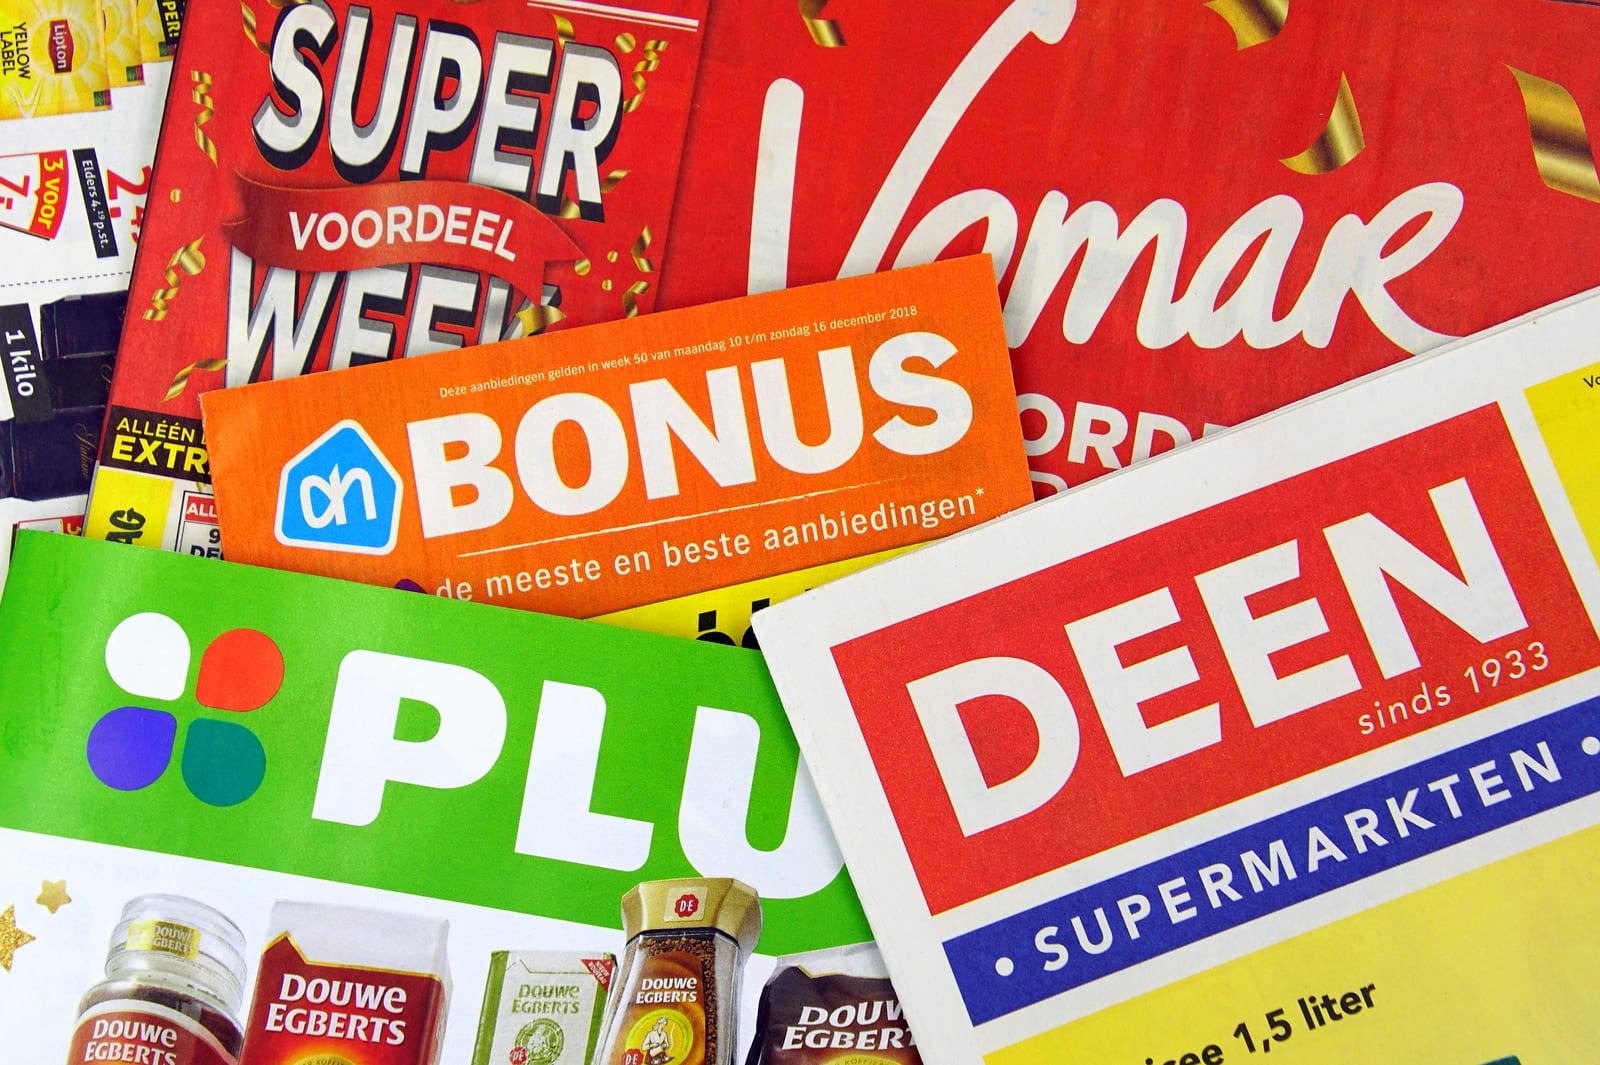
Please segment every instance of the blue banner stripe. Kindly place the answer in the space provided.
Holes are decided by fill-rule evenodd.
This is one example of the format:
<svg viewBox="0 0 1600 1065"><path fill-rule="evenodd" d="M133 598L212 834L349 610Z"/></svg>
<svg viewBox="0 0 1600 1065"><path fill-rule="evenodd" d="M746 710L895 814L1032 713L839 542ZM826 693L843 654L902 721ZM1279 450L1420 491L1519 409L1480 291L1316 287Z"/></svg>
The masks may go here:
<svg viewBox="0 0 1600 1065"><path fill-rule="evenodd" d="M973 1023L979 1024L1316 896L1513 823L1600 790L1600 699L1593 699L1340 792L947 940L943 947Z"/></svg>

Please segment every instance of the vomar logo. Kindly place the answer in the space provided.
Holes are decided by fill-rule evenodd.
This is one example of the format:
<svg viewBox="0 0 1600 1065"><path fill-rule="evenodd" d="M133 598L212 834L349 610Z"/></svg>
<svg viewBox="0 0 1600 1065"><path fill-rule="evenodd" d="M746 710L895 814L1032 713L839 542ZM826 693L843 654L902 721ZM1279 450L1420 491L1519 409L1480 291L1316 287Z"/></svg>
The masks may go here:
<svg viewBox="0 0 1600 1065"><path fill-rule="evenodd" d="M108 786L123 791L139 790L157 781L169 768L176 746L179 718L169 710L127 704L107 712L92 726L87 743L87 761L96 778ZM165 614L148 612L132 615L117 625L106 642L105 663L112 680L127 694L149 701L176 702L184 697L191 660L191 642L181 625ZM184 783L198 799L213 806L232 806L254 795L265 775L266 755L255 733L237 721L197 716L185 729L180 766ZM202 654L193 700L210 709L239 715L260 709L277 694L284 676L284 659L274 640L257 630L240 628L224 632L209 643Z"/></svg>
<svg viewBox="0 0 1600 1065"><path fill-rule="evenodd" d="M391 464L356 421L341 420L286 464L281 472L274 533L283 545L378 555L389 554L397 544L401 495L400 478Z"/></svg>

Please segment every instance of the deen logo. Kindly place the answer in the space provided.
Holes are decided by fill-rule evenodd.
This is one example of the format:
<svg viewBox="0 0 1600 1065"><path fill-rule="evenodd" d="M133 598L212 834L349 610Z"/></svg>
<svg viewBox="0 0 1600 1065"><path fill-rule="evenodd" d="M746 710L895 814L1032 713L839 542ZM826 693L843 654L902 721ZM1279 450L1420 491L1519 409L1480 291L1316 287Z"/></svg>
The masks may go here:
<svg viewBox="0 0 1600 1065"><path fill-rule="evenodd" d="M87 760L95 777L110 788L131 792L151 785L167 772L177 745L178 719L171 711L140 705L126 705L109 711L92 726L87 743ZM127 694L149 701L174 702L185 696L191 658L191 643L181 625L163 613L147 612L126 617L112 632L105 647L105 663L112 680ZM185 785L199 800L214 806L234 806L255 794L265 774L265 752L253 731L233 720L202 717L190 721L184 733L180 769ZM253 629L233 629L214 638L203 651L193 699L208 709L238 714L258 710L278 693L284 674L283 656L273 639Z"/></svg>
<svg viewBox="0 0 1600 1065"><path fill-rule="evenodd" d="M282 468L274 530L277 540L284 545L376 555L389 554L396 545L400 513L401 485L397 472L359 424L348 419L337 423Z"/></svg>

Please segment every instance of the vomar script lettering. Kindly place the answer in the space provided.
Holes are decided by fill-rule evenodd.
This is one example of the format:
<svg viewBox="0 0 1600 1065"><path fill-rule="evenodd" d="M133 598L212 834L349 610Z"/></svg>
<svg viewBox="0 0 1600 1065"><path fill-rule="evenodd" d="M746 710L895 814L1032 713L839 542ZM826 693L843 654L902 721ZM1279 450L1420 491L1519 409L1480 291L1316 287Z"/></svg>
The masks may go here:
<svg viewBox="0 0 1600 1065"><path fill-rule="evenodd" d="M1311 347L1327 347L1347 295L1354 295L1376 327L1396 345L1414 354L1453 338L1413 321L1388 292L1388 284L1417 266L1439 248L1461 215L1464 199L1459 187L1434 181L1401 192L1370 221L1346 214L1329 229L1311 277L1286 316L1272 314L1287 262L1303 227L1303 210L1290 195L1274 195L1247 210L1214 244L1180 297L1176 274L1187 236L1188 212L1171 198L1152 201L1123 228L1114 207L1092 200L1071 210L1068 195L1052 188L1036 206L1004 306L1008 342L1013 349L1026 342L1073 260L1083 253L1061 322L1062 337L1075 344L1088 342L1137 261L1153 243L1155 251L1138 318L1137 341L1146 348L1165 348L1186 337L1202 348L1218 348L1241 336L1253 348L1273 348L1301 336ZM1077 9L1074 0L1017 0L999 16L958 65L925 112L885 178L839 270L839 278L878 271L918 189L952 133L1001 64L1030 34L1049 45L1063 39ZM796 82L781 78L770 85L764 105L755 179L748 284L751 293L786 287L790 223L804 91ZM1004 278L1018 249L1019 215L1011 201L995 189L968 189L940 202L913 226L892 265L898 267L933 261L963 230L984 223L984 249L994 257L997 278ZM1257 243L1261 246L1234 292L1224 301L1221 289ZM1385 252L1403 231L1411 235Z"/></svg>

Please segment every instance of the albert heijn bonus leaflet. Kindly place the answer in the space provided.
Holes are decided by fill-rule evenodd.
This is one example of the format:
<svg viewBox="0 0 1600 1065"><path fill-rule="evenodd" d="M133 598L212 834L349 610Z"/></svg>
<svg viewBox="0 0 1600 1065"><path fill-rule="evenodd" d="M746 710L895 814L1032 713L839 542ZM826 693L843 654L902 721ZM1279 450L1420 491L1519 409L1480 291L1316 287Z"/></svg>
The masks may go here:
<svg viewBox="0 0 1600 1065"><path fill-rule="evenodd" d="M1600 10L1549 0L1451 4L1161 0L1137 7L1066 0L920 4L912 17L889 5L761 0L690 9L487 2L347 8L196 3L162 138L149 245L135 284L134 307L90 521L90 535L193 549L213 527L195 393L213 387L437 347L987 251L996 262L1037 492L1047 494L1600 283L1591 222L1600 193L1586 130L1600 101L1600 74L1581 45L1600 32ZM423 211L434 180L450 181L466 214ZM512 265L495 253L508 226L518 239L550 236ZM488 30L515 11L514 37Z"/></svg>
<svg viewBox="0 0 1600 1065"><path fill-rule="evenodd" d="M838 581L756 615L754 627L926 1059L936 1065L1083 1062L1410 1062L1523 1065L1587 1060L1600 1037L1591 995L1600 854L1600 480L1592 464L1600 420L1600 289L1521 320Z"/></svg>
<svg viewBox="0 0 1600 1065"><path fill-rule="evenodd" d="M753 608L787 594L769 579L798 575L801 588L826 580L826 569L922 543L1003 514L1032 500L989 258L978 256L789 289L456 352L209 393L202 404L218 481L218 518L232 560L576 617L606 614L619 623L694 637L714 610L723 639L741 639Z"/></svg>

